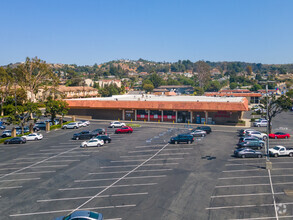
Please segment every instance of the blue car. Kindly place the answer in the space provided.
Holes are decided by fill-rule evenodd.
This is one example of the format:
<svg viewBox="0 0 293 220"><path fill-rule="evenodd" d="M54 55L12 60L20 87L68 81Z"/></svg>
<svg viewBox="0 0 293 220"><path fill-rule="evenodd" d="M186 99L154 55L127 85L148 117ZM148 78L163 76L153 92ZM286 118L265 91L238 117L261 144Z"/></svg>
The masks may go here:
<svg viewBox="0 0 293 220"><path fill-rule="evenodd" d="M103 215L101 213L91 212L93 211L78 210L66 216L63 216L55 218L55 220L87 220L103 220Z"/></svg>

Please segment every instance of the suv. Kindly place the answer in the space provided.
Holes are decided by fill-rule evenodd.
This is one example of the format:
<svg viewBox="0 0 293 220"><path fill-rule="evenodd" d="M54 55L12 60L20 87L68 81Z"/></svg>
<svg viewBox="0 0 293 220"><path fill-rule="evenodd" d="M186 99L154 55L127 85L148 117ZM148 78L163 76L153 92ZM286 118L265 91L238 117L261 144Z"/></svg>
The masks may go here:
<svg viewBox="0 0 293 220"><path fill-rule="evenodd" d="M175 137L173 137L170 139L170 143L173 144L177 144L181 142L184 142L188 144L192 143L194 140L194 139L193 135L187 134L180 134Z"/></svg>
<svg viewBox="0 0 293 220"><path fill-rule="evenodd" d="M257 121L256 120L253 124L254 127L267 127L268 123L269 122L265 119L260 119L262 120Z"/></svg>
<svg viewBox="0 0 293 220"><path fill-rule="evenodd" d="M238 143L245 142L254 141L259 142L263 142L264 144L264 141L256 137L248 136L243 136L245 137L241 137L240 136L239 141Z"/></svg>
<svg viewBox="0 0 293 220"><path fill-rule="evenodd" d="M73 123L68 123L70 124L63 125L62 129L75 129L79 128L79 124L76 122L71 122Z"/></svg>
<svg viewBox="0 0 293 220"><path fill-rule="evenodd" d="M90 132L96 136L101 134L105 134L105 129L99 128L96 129Z"/></svg>
<svg viewBox="0 0 293 220"><path fill-rule="evenodd" d="M207 126L200 126L195 129L206 131L207 135L208 134L212 132L211 127Z"/></svg>
<svg viewBox="0 0 293 220"><path fill-rule="evenodd" d="M247 131L246 134L246 136L256 137L263 140L266 140L268 136L267 135L267 134L259 132L260 131Z"/></svg>
<svg viewBox="0 0 293 220"><path fill-rule="evenodd" d="M33 128L34 131L45 130L46 130L46 123L44 122L36 122Z"/></svg>
<svg viewBox="0 0 293 220"><path fill-rule="evenodd" d="M125 123L122 123L118 121L114 121L110 123L109 127L114 128L126 126Z"/></svg>

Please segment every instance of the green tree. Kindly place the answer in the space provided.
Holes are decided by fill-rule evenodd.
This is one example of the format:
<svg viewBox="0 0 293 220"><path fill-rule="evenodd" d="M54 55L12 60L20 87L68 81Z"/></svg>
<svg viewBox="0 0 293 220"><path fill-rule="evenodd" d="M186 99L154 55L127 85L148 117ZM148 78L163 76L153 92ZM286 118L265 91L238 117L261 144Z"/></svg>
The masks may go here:
<svg viewBox="0 0 293 220"><path fill-rule="evenodd" d="M161 85L162 79L159 75L158 77L158 74L154 73L149 77L149 79L152 83L154 87L155 88L159 87Z"/></svg>
<svg viewBox="0 0 293 220"><path fill-rule="evenodd" d="M292 102L288 96L283 95L277 98L275 95L271 95L273 96L267 96L265 97L261 100L262 108L266 110L267 109L268 109L267 116L268 114L268 119L267 117L268 123L268 129L270 134L271 132L271 122L274 117L284 111L288 111L292 106Z"/></svg>
<svg viewBox="0 0 293 220"><path fill-rule="evenodd" d="M153 91L154 87L152 84L144 84L143 88L146 92L150 92Z"/></svg>
<svg viewBox="0 0 293 220"><path fill-rule="evenodd" d="M238 84L235 82L230 83L230 87L229 85L230 89L232 89L232 90L237 88Z"/></svg>
<svg viewBox="0 0 293 220"><path fill-rule="evenodd" d="M194 87L194 95L198 95L199 96L204 94L204 89L200 87Z"/></svg>
<svg viewBox="0 0 293 220"><path fill-rule="evenodd" d="M251 87L250 91L257 91L261 89L262 89L261 85L257 84L255 84Z"/></svg>
<svg viewBox="0 0 293 220"><path fill-rule="evenodd" d="M221 88L221 84L217 81L211 81L207 83L205 87L205 91L210 92L216 92L220 90Z"/></svg>
<svg viewBox="0 0 293 220"><path fill-rule="evenodd" d="M285 94L291 99L293 99L293 89L291 89Z"/></svg>
<svg viewBox="0 0 293 220"><path fill-rule="evenodd" d="M69 109L68 107L68 103L66 101L60 100L55 100L51 97L49 97L47 101L45 103L45 110L46 114L51 116L51 120L53 124L55 123L54 121L56 118L57 114L62 115L62 120L63 118L63 116L67 114Z"/></svg>

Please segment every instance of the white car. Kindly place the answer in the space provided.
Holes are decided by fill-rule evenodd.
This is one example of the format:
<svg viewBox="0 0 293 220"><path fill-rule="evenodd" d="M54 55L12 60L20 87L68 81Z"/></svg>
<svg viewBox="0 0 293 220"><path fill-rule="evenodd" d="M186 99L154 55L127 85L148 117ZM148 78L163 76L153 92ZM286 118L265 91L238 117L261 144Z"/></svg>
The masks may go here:
<svg viewBox="0 0 293 220"><path fill-rule="evenodd" d="M85 141L81 143L80 147L99 147L104 145L104 141L102 139L94 138L92 139L88 140L90 141Z"/></svg>
<svg viewBox="0 0 293 220"><path fill-rule="evenodd" d="M63 125L62 129L76 129L80 127L78 123L76 122L71 122L71 123L64 125Z"/></svg>
<svg viewBox="0 0 293 220"><path fill-rule="evenodd" d="M88 124L84 121L77 121L77 122L80 128L81 127L86 127L87 125Z"/></svg>
<svg viewBox="0 0 293 220"><path fill-rule="evenodd" d="M257 131L247 131L246 134L247 136L256 137L263 140L266 140L268 137L266 133L264 133Z"/></svg>
<svg viewBox="0 0 293 220"><path fill-rule="evenodd" d="M32 133L27 135L21 136L24 138L28 141L39 140L43 139L43 135L38 133Z"/></svg>
<svg viewBox="0 0 293 220"><path fill-rule="evenodd" d="M88 120L81 120L82 124L83 123L87 126L89 126L90 125L90 121Z"/></svg>
<svg viewBox="0 0 293 220"><path fill-rule="evenodd" d="M269 122L265 119L261 119L259 120L254 122L253 125L255 127L267 127L268 123Z"/></svg>
<svg viewBox="0 0 293 220"><path fill-rule="evenodd" d="M109 127L115 128L120 127L126 126L126 124L124 123L122 123L118 121L114 121L110 123Z"/></svg>

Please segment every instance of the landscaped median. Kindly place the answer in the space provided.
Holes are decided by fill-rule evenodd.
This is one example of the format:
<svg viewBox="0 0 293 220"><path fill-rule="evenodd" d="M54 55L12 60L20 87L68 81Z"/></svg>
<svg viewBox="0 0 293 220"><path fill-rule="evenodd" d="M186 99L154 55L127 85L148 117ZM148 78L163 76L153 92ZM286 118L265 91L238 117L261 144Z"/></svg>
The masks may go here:
<svg viewBox="0 0 293 220"><path fill-rule="evenodd" d="M129 123L125 125L133 128L137 127L141 127L141 125L139 124L138 124Z"/></svg>
<svg viewBox="0 0 293 220"><path fill-rule="evenodd" d="M61 124L56 124L58 125L54 125L50 126L50 130L54 130L59 129L61 128ZM75 121L71 121L63 123L63 125L65 125L73 122Z"/></svg>

